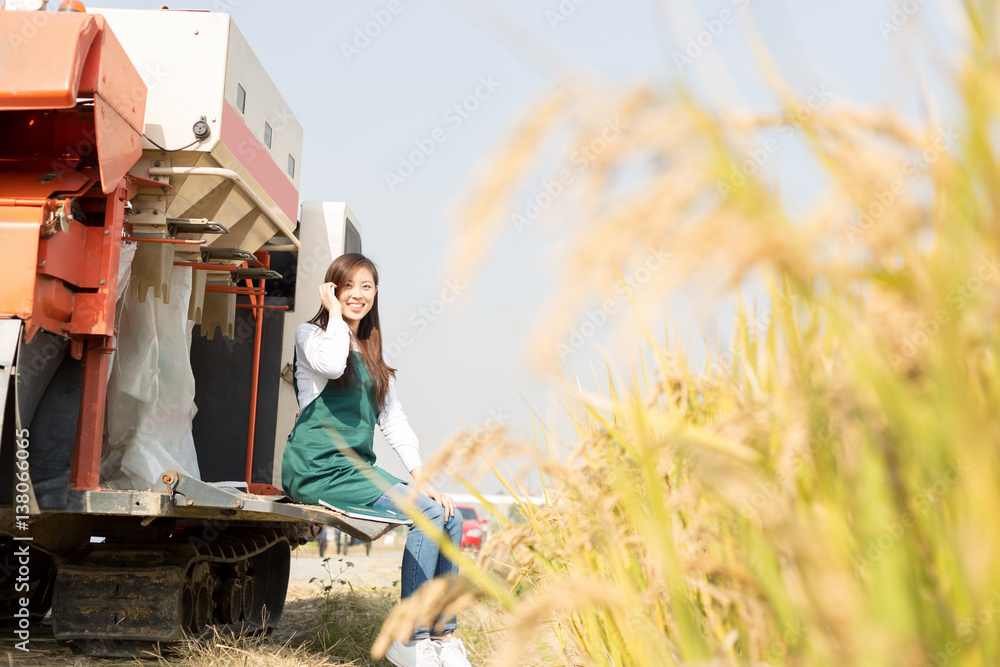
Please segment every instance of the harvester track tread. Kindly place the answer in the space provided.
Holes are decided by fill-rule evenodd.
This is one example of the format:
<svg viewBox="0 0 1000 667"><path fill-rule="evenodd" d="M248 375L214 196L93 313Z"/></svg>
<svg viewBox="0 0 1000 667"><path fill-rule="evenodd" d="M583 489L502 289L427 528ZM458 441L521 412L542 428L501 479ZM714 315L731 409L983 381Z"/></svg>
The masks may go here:
<svg viewBox="0 0 1000 667"><path fill-rule="evenodd" d="M230 624L238 622L248 629L266 630L279 622L287 586L290 547L284 533L277 529L249 530L245 528L216 532L210 543L194 529L174 535L168 542L96 544L59 566L53 600L53 629L56 639L69 642L84 654L112 656L135 655L160 643L174 643L190 633L199 634L210 623ZM233 610L243 611L236 619Z"/></svg>

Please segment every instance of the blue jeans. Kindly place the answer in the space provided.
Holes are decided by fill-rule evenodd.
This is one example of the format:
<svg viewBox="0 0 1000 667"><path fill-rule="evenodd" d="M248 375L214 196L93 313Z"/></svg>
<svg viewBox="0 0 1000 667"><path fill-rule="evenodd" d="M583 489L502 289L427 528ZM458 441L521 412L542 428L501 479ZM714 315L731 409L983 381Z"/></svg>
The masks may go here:
<svg viewBox="0 0 1000 667"><path fill-rule="evenodd" d="M405 599L414 593L423 583L437 577L452 576L458 572L458 566L441 553L437 542L414 525L409 530L402 561L401 584L401 598ZM444 509L439 503L422 494L417 496L415 503L417 509L435 526L443 530L456 546L460 547L463 531L461 514L457 513L445 521ZM403 512L390 497L394 495L401 496L408 493L406 484L396 484L384 494L370 504L370 506ZM443 619L437 618L435 625L443 625L445 633L453 632L457 626L457 619L453 616ZM431 627L418 627L410 639L417 640L430 637Z"/></svg>

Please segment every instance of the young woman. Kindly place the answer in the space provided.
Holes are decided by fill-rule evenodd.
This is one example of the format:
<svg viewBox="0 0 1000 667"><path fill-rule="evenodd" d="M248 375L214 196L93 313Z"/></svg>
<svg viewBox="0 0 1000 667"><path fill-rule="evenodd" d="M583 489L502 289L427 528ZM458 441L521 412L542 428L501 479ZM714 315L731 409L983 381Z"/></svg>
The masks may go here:
<svg viewBox="0 0 1000 667"><path fill-rule="evenodd" d="M394 387L395 372L383 358L378 306L378 274L375 264L361 254L349 253L335 259L327 270L324 284L318 286L322 305L315 318L297 328L294 358L294 384L301 412L290 435L282 459L282 483L285 493L298 502L316 504L322 500L399 510L393 499L407 494L406 484L376 465L373 445L376 424L413 478L421 493L416 504L419 511L459 545L462 537L462 521L451 498L422 480L422 466L416 437L396 397ZM429 627L416 628L409 642L393 642L385 658L397 666L423 666L470 667L462 641L452 636L457 624L455 617L440 620L445 632L432 637ZM408 598L423 583L435 577L453 576L458 567L442 555L436 542L414 526L410 528L402 560L401 598Z"/></svg>

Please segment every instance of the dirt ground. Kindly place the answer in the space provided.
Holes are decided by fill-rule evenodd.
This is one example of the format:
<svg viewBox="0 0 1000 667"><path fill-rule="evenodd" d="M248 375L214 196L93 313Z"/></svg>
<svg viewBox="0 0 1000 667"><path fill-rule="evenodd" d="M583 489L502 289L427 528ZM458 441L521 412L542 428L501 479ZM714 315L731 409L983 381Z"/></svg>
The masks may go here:
<svg viewBox="0 0 1000 667"><path fill-rule="evenodd" d="M309 581L314 578L325 581L332 579L348 581L354 586L377 587L392 586L399 578L403 542L397 540L395 545L387 545L383 539L372 546L370 555L366 555L364 545L356 545L349 548L346 555L338 555L331 545L327 550L329 573L319 556L317 543L310 543L293 551L285 613L269 639L277 644L284 643L309 622L309 618L318 611L320 592L319 584ZM10 629L0 629L0 667L131 667L163 665L156 660L90 658L74 655L69 648L58 644L53 636L51 622L47 617L38 625L31 628L30 651L26 653L14 648L15 640Z"/></svg>

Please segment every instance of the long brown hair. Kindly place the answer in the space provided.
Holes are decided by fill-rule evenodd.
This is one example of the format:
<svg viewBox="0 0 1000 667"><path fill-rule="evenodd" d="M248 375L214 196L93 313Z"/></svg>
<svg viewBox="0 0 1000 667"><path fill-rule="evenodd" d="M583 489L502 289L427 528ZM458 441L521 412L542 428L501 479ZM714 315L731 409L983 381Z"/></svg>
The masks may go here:
<svg viewBox="0 0 1000 667"><path fill-rule="evenodd" d="M390 378L395 378L395 369L388 366L383 359L381 330L378 309L378 290L376 290L371 309L359 322L356 339L352 330L351 336L357 340L363 362L374 383L374 389L379 411L383 409L388 392ZM339 295L347 282L359 268L367 268L372 275L377 289L379 282L377 268L371 260L359 253L347 253L336 258L327 269L324 282L331 282L336 285L335 294L337 298L337 317L341 317ZM337 388L345 389L360 382L353 364L348 363L344 373L340 378L328 380ZM319 311L309 322L317 325L326 330L331 315L325 306L321 305Z"/></svg>

